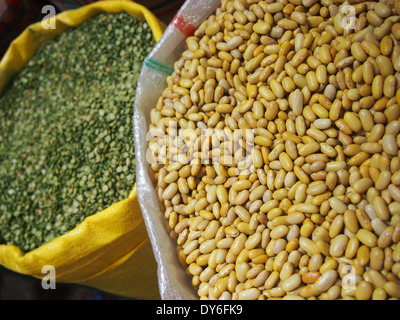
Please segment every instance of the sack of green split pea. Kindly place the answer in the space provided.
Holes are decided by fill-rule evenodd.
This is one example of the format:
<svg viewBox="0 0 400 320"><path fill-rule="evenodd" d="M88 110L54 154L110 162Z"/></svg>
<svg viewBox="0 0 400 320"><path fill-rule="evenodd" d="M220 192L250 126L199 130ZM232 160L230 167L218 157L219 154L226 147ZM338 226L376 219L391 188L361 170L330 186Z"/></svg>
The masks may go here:
<svg viewBox="0 0 400 320"><path fill-rule="evenodd" d="M11 44L0 65L0 264L12 271L42 279L48 272L46 266L54 267L56 282L81 284L125 297L144 299L159 299L156 265L137 198L132 124L133 110L137 81L143 60L162 35L164 27L146 8L129 1L103 1L74 10L63 12L51 20L31 25Z"/></svg>

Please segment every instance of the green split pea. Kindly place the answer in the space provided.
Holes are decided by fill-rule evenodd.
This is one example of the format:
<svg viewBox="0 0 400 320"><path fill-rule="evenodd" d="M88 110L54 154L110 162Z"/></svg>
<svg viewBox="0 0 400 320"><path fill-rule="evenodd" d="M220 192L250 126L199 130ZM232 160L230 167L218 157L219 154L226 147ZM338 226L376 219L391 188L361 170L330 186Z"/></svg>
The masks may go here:
<svg viewBox="0 0 400 320"><path fill-rule="evenodd" d="M39 49L23 70L15 78L0 98L0 243L16 245L24 251L30 251L73 229L88 216L105 209L112 204L127 198L135 183L135 165L133 131L133 108L138 77L144 60L155 44L152 32L147 22L124 13L118 14L101 13L85 22L77 28L68 30Z"/></svg>

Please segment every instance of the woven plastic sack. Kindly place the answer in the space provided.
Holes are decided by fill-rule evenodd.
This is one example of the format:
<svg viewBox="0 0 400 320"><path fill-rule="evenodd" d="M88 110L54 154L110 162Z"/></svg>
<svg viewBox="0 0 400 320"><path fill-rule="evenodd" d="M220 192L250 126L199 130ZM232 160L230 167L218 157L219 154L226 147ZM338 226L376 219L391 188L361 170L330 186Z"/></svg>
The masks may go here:
<svg viewBox="0 0 400 320"><path fill-rule="evenodd" d="M15 272L35 277L41 279L48 275L47 270L43 273L42 268L48 265L54 267L56 282L81 284L126 297L145 299L159 299L157 283L156 266L151 246L139 205L135 186L127 199L112 205L108 208L87 218L73 230L51 241L32 251L25 253L15 246L9 245L0 245L0 265ZM131 1L102 1L74 10L66 11L57 15L55 21L56 29L43 29L42 23L36 23L27 28L10 46L0 63L0 94L14 75L23 69L39 47L69 28L78 26L88 19L101 12L119 13L126 12L138 18L145 18L152 30L156 41L160 39L165 28L149 10Z"/></svg>
<svg viewBox="0 0 400 320"><path fill-rule="evenodd" d="M180 57L183 52L186 38L194 33L196 29L221 4L221 0L187 0L165 31L163 36L146 60L139 79L134 114L134 126L137 170L137 187L139 201L150 239L153 246L154 255L158 265L158 280L161 298L165 300L199 299L185 270L178 260L175 242L170 238L165 228L164 215L160 208L158 199L151 179L148 173L150 166L146 158L148 143L146 136L150 122L150 112L156 105L158 99L167 85L166 79L173 71L173 65Z"/></svg>

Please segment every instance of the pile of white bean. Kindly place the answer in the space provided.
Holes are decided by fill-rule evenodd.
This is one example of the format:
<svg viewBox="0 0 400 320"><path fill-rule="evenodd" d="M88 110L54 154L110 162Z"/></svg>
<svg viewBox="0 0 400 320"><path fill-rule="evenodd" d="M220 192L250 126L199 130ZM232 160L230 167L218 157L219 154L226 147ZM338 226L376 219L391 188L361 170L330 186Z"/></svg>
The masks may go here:
<svg viewBox="0 0 400 320"><path fill-rule="evenodd" d="M151 173L165 213L166 228L177 244L177 253L201 299L400 299L400 121L400 1L280 0L222 0L221 5L187 40L187 48L175 65L174 72L167 80L168 85L151 114L150 132L154 137L148 146L157 161L151 164ZM242 160L247 151L249 155L250 162ZM203 133L208 129L212 129L208 136Z"/></svg>

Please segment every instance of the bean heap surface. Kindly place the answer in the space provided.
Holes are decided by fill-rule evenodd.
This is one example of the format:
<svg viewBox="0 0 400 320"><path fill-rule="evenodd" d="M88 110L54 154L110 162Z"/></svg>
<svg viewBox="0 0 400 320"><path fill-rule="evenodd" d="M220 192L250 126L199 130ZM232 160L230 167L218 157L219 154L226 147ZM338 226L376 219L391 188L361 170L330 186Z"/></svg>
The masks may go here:
<svg viewBox="0 0 400 320"><path fill-rule="evenodd" d="M151 114L150 132L154 139L148 144L155 160L151 165L151 171L164 212L167 230L176 243L179 260L191 278L200 299L400 299L400 124L399 120L400 110L400 1L281 0L277 1L223 0L220 7L186 41L186 48L167 81L168 85Z"/></svg>
<svg viewBox="0 0 400 320"><path fill-rule="evenodd" d="M105 209L114 203L127 198L135 183L135 163L132 126L132 118L137 79L144 59L155 44L151 30L146 21L135 18L126 13L116 14L101 13L74 29L70 29L40 48L24 69L11 83L0 98L0 225L1 243L16 245L24 251L29 251L71 230L88 216Z"/></svg>

